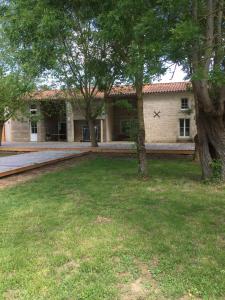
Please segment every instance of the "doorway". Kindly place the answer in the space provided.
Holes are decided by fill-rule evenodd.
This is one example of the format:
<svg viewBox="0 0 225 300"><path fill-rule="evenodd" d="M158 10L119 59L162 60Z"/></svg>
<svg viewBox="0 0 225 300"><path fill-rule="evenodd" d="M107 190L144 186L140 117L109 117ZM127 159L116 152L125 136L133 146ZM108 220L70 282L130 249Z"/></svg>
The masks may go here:
<svg viewBox="0 0 225 300"><path fill-rule="evenodd" d="M88 126L83 126L82 132L83 138L82 137L83 142L90 142L90 131ZM95 132L97 140L99 140L99 127L97 126L95 126Z"/></svg>
<svg viewBox="0 0 225 300"><path fill-rule="evenodd" d="M30 122L30 141L33 142L37 142L38 139L37 134L37 120L36 122L35 118L37 115L37 106L35 105L31 105L30 108L31 121Z"/></svg>

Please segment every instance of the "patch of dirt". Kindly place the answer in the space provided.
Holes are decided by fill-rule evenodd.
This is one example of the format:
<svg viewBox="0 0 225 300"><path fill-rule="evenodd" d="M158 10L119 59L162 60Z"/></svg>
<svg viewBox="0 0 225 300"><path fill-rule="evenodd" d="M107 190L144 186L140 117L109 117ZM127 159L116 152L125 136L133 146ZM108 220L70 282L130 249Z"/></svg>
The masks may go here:
<svg viewBox="0 0 225 300"><path fill-rule="evenodd" d="M181 300L200 300L202 299L194 296L190 293L186 295L185 295L178 299Z"/></svg>
<svg viewBox="0 0 225 300"><path fill-rule="evenodd" d="M153 267L157 267L159 264L159 259L157 257L153 257L151 261L151 266Z"/></svg>
<svg viewBox="0 0 225 300"><path fill-rule="evenodd" d="M151 290L154 290L154 292L159 293L160 291L158 287L158 285L156 281L153 277L149 270L147 265L141 262L137 262L137 264L141 272L143 279L149 283L150 283L151 287Z"/></svg>
<svg viewBox="0 0 225 300"><path fill-rule="evenodd" d="M19 290L16 290L10 289L6 291L3 295L3 299L6 300L16 300L20 299L19 296Z"/></svg>
<svg viewBox="0 0 225 300"><path fill-rule="evenodd" d="M102 224L111 223L112 221L112 219L107 217L99 216L98 215L95 221L96 224Z"/></svg>
<svg viewBox="0 0 225 300"><path fill-rule="evenodd" d="M149 186L151 187L147 187L147 190L150 192L164 192L167 190L164 188L161 187L163 186L158 187L158 186L153 187L155 186Z"/></svg>
<svg viewBox="0 0 225 300"><path fill-rule="evenodd" d="M31 180L39 177L45 174L50 172L54 172L68 168L78 165L82 162L91 159L92 159L96 156L93 154L89 154L84 156L83 156L66 160L64 161L58 162L54 164L27 171L22 173L17 174L6 177L0 179L0 189L6 188L7 187L14 186L21 183L27 182Z"/></svg>
<svg viewBox="0 0 225 300"><path fill-rule="evenodd" d="M70 261L61 266L57 268L57 272L58 274L65 273L69 273L69 272L77 270L80 266L79 263L75 262L74 260L70 260Z"/></svg>
<svg viewBox="0 0 225 300"><path fill-rule="evenodd" d="M143 286L141 277L130 284L125 284L120 286L122 293L121 300L137 300L146 299L147 293L148 293L147 289Z"/></svg>
<svg viewBox="0 0 225 300"><path fill-rule="evenodd" d="M147 265L139 261L136 262L140 272L140 277L137 279L135 281L123 284L120 284L119 287L121 295L121 300L135 300L160 299L165 299L161 293L161 292L156 281L152 276L149 270ZM126 274L126 278L130 274L126 272L123 273L118 275L121 279L124 277L124 273Z"/></svg>

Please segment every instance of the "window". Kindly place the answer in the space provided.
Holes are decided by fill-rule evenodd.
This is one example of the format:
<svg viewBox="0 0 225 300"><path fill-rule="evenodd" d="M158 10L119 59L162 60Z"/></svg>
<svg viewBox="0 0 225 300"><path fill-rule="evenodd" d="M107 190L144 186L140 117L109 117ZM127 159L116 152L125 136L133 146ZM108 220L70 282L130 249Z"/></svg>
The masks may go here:
<svg viewBox="0 0 225 300"><path fill-rule="evenodd" d="M181 101L181 110L188 110L189 108L189 103L188 98L182 98Z"/></svg>
<svg viewBox="0 0 225 300"><path fill-rule="evenodd" d="M37 134L37 122L31 121L31 134Z"/></svg>
<svg viewBox="0 0 225 300"><path fill-rule="evenodd" d="M37 113L37 109L36 104L35 106L34 104L30 106L30 114L32 115L36 115Z"/></svg>
<svg viewBox="0 0 225 300"><path fill-rule="evenodd" d="M90 134L89 127L87 126L83 126L82 128L83 142L87 142L90 141ZM99 127L97 126L94 127L95 129L96 138L99 142L100 138L99 133L100 133L99 131Z"/></svg>
<svg viewBox="0 0 225 300"><path fill-rule="evenodd" d="M180 137L189 137L190 135L190 119L180 119Z"/></svg>
<svg viewBox="0 0 225 300"><path fill-rule="evenodd" d="M30 104L30 128L31 136L36 136L37 134L37 122L36 118L37 114L37 109L36 105L32 104L31 106ZM30 140L32 141L36 141L36 139L33 140L33 138Z"/></svg>

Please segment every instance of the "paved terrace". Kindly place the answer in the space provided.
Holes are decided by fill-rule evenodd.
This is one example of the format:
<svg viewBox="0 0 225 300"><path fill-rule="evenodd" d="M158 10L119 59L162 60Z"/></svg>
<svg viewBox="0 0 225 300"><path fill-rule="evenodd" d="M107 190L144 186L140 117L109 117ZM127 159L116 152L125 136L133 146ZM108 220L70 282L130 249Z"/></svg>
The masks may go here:
<svg viewBox="0 0 225 300"><path fill-rule="evenodd" d="M0 178L3 177L22 172L32 169L64 160L72 158L81 156L87 153L88 152L80 151L64 151L60 150L58 151L48 151L32 152L21 154L9 156L0 157Z"/></svg>
<svg viewBox="0 0 225 300"><path fill-rule="evenodd" d="M95 152L131 152L135 151L135 144L131 142L119 142L99 143L99 147L94 149L90 147L92 145L89 143L79 143L75 142L71 143L67 142L29 142L25 143L4 143L0 148L0 150L7 151L32 151L55 150L87 150ZM159 143L155 144L146 144L147 151L150 153L169 153L192 154L195 148L193 143Z"/></svg>

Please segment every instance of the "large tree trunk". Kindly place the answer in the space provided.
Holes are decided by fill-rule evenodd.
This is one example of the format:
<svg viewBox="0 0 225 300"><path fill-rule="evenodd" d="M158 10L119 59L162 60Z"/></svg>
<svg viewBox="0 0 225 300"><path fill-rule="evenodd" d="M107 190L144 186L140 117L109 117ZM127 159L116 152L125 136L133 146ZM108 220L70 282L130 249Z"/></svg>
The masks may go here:
<svg viewBox="0 0 225 300"><path fill-rule="evenodd" d="M212 105L213 111L205 111L202 103L204 103L204 94L200 95L198 90L196 92L196 83L193 83L195 97L196 115L196 121L198 136L198 144L199 154L202 171L202 179L209 179L214 175L214 171L213 163L216 163L220 170L220 178L225 181L225 121L224 114L217 113Z"/></svg>
<svg viewBox="0 0 225 300"><path fill-rule="evenodd" d="M204 145L203 150L200 156L202 165L203 175L204 178L208 178L215 175L213 171L220 172L220 178L225 181L225 129L224 122L223 118L219 116L215 117L207 115L204 121L205 141ZM213 166L212 162L215 162L214 167ZM213 170L216 166L217 170Z"/></svg>
<svg viewBox="0 0 225 300"><path fill-rule="evenodd" d="M0 147L2 143L2 136L4 124L4 122L0 121Z"/></svg>
<svg viewBox="0 0 225 300"><path fill-rule="evenodd" d="M95 124L94 120L90 118L89 120L88 118L88 123L90 135L91 147L98 147L98 143L95 129Z"/></svg>
<svg viewBox="0 0 225 300"><path fill-rule="evenodd" d="M223 79L224 73L224 0L215 1L211 0L203 1L200 5L200 1L191 0L192 12L192 19L197 28L202 28L201 32L198 37L202 36L201 43L198 38L193 38L191 44L186 46L189 54L190 52L190 70L192 74L192 83L195 97L196 117L196 121L199 145L199 153L202 170L202 177L209 180L213 175L225 181L225 87ZM201 13L205 10L204 14Z"/></svg>
<svg viewBox="0 0 225 300"><path fill-rule="evenodd" d="M199 157L201 165L202 173L202 178L205 179L209 179L212 175L212 167L211 169L212 162L212 158L209 149L209 141L207 135L207 130L205 126L205 123L204 118L202 113L198 114L196 112L196 123L198 135L198 145Z"/></svg>
<svg viewBox="0 0 225 300"><path fill-rule="evenodd" d="M137 105L138 125L137 144L138 165L138 169L139 175L143 177L147 177L148 174L147 165L146 151L145 144L145 126L144 122L143 103L143 94L142 87L143 89L143 84L137 84L136 82Z"/></svg>

